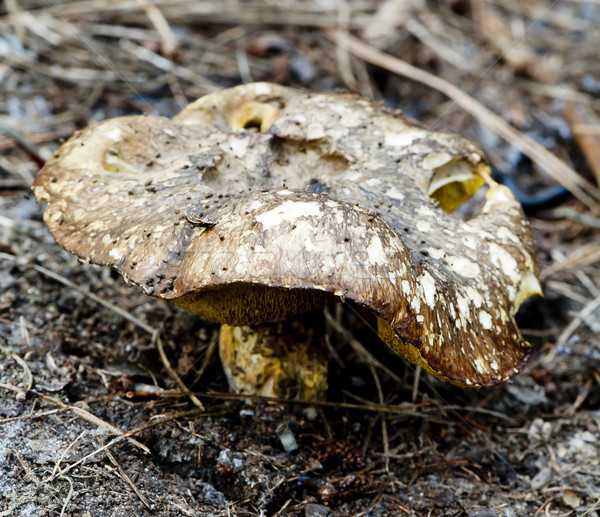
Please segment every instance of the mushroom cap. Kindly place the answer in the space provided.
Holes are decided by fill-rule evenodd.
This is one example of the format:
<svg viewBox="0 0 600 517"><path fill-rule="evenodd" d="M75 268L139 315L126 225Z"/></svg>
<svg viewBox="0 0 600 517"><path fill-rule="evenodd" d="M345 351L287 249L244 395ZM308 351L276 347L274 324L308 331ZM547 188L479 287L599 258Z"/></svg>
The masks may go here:
<svg viewBox="0 0 600 517"><path fill-rule="evenodd" d="M318 308L345 299L368 310L377 318L380 337L397 352L440 378L465 386L491 386L516 374L530 347L520 333L513 317L522 301L541 292L532 234L518 202L507 188L492 181L482 153L469 142L453 134L427 130L408 117L351 94L309 94L266 83L254 83L208 95L191 104L173 119L154 116L121 117L101 122L74 134L45 165L32 187L38 200L48 201L44 219L55 240L85 261L115 267L130 283L138 285L148 294L174 303L208 319L232 325L248 325ZM466 221L451 212L484 183L489 185L483 209Z"/></svg>

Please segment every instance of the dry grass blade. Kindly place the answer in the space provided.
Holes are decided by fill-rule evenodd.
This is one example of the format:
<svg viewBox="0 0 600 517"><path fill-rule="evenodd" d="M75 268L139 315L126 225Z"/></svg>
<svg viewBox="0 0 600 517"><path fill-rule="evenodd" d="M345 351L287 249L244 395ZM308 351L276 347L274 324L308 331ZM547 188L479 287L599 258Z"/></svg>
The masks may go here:
<svg viewBox="0 0 600 517"><path fill-rule="evenodd" d="M336 42L346 44L352 53L370 63L388 70L392 72L422 83L443 93L459 106L531 159L595 213L600 214L600 190L582 177L570 167L528 136L520 132L495 113L491 111L465 92L447 81L388 54L384 53L352 36L347 35L334 31L327 31L328 36Z"/></svg>
<svg viewBox="0 0 600 517"><path fill-rule="evenodd" d="M286 2L237 1L219 2L212 0L159 0L151 3L159 9L165 20L172 24L206 23L240 25L256 25L269 26L273 25L317 27L325 28L338 27L338 18L337 7L320 9L317 16L312 2L304 2L297 0ZM50 12L55 16L67 19L83 16L89 16L93 13L102 12L106 15L111 14L117 22L144 26L148 17L137 0L127 0L119 2L106 2L106 0L81 0L72 2L65 2L50 6L49 4L32 12L39 13ZM369 1L362 8L353 6L353 15L350 25L350 29L362 29L371 19Z"/></svg>
<svg viewBox="0 0 600 517"><path fill-rule="evenodd" d="M60 479L64 479L68 481L70 486L69 491L66 497L61 510L60 517L63 517L73 496L74 492L73 482L70 477L62 476L61 475Z"/></svg>

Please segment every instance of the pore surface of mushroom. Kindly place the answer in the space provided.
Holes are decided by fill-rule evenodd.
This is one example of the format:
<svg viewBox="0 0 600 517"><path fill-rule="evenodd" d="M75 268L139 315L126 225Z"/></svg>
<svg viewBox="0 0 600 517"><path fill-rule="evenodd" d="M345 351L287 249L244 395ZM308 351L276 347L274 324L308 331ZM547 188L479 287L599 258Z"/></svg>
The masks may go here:
<svg viewBox="0 0 600 517"><path fill-rule="evenodd" d="M122 117L101 122L73 135L44 166L33 187L37 199L48 201L44 218L55 240L87 262L115 267L125 278L151 295L174 303L205 318L233 326L251 326L316 309L343 300L351 302L377 317L379 336L398 353L442 379L464 386L490 386L515 375L530 347L518 331L514 316L523 300L541 292L532 234L517 201L508 189L493 182L481 151L457 135L425 130L408 117L349 94L309 94L266 83L255 83L208 95L189 105L173 119L151 116ZM489 185L484 205L474 217L464 220L452 213L485 182Z"/></svg>

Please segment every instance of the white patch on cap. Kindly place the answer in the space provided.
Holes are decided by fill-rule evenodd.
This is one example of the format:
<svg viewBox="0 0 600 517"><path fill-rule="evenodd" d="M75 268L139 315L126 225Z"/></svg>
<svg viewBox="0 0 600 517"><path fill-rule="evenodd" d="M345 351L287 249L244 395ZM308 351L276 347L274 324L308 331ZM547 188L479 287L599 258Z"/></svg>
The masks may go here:
<svg viewBox="0 0 600 517"><path fill-rule="evenodd" d="M493 357L489 357L489 363L490 367L494 370L494 372L498 373L499 369L499 366L495 359Z"/></svg>
<svg viewBox="0 0 600 517"><path fill-rule="evenodd" d="M413 310L418 313L420 311L421 305L421 298L420 298L416 296L412 298L410 305Z"/></svg>
<svg viewBox="0 0 600 517"><path fill-rule="evenodd" d="M480 373L486 372L488 370L487 366L485 362L481 357L478 357L473 360L476 370Z"/></svg>
<svg viewBox="0 0 600 517"><path fill-rule="evenodd" d="M387 264L388 261L386 253L384 251L380 237L376 235L371 238L369 246L367 248L367 254L369 263L373 265L380 264Z"/></svg>
<svg viewBox="0 0 600 517"><path fill-rule="evenodd" d="M317 216L321 215L321 208L320 203L314 202L294 201L290 200L284 202L280 205L256 217L256 220L262 224L265 231L286 221L294 221L300 217Z"/></svg>
<svg viewBox="0 0 600 517"><path fill-rule="evenodd" d="M111 140L115 142L120 142L122 139L122 133L120 128L119 127L115 127L104 133L106 134L104 135Z"/></svg>
<svg viewBox="0 0 600 517"><path fill-rule="evenodd" d="M453 271L462 276L468 278L474 278L480 275L481 271L479 265L473 262L466 258L462 257L451 256L446 259L449 266Z"/></svg>
<svg viewBox="0 0 600 517"><path fill-rule="evenodd" d="M404 296L408 297L411 293L411 291L412 293L410 284L407 280L403 280L401 284L402 288L402 293L403 291Z"/></svg>
<svg viewBox="0 0 600 517"><path fill-rule="evenodd" d="M370 178L365 181L364 184L369 187L375 187L381 184L382 181L381 178L376 177L374 178Z"/></svg>
<svg viewBox="0 0 600 517"><path fill-rule="evenodd" d="M520 241L518 237L507 228L503 226L501 226L498 230L497 234L499 238L506 241L510 241L518 244Z"/></svg>
<svg viewBox="0 0 600 517"><path fill-rule="evenodd" d="M121 260L123 256L121 252L117 249L116 248L112 248L109 252L108 254L109 256L117 261L119 261Z"/></svg>
<svg viewBox="0 0 600 517"><path fill-rule="evenodd" d="M461 240L464 245L468 248L473 250L477 249L477 241L474 237L470 236L463 236Z"/></svg>
<svg viewBox="0 0 600 517"><path fill-rule="evenodd" d="M385 146L404 147L410 145L417 139L421 137L423 132L421 131L416 131L404 131L399 133L391 132L385 132Z"/></svg>
<svg viewBox="0 0 600 517"><path fill-rule="evenodd" d="M251 211L255 211L259 209L263 206L263 203L262 202L258 200L254 200L248 207L248 210Z"/></svg>
<svg viewBox="0 0 600 517"><path fill-rule="evenodd" d="M484 301L483 297L481 295L477 290L472 287L468 286L466 289L466 293L467 297L471 300L476 307L479 308L483 305Z"/></svg>
<svg viewBox="0 0 600 517"><path fill-rule="evenodd" d="M416 316L416 319L418 323L423 323L424 321L424 316L419 314L419 315Z"/></svg>
<svg viewBox="0 0 600 517"><path fill-rule="evenodd" d="M436 292L436 287L435 282L432 276L428 272L424 272L420 279L421 284L423 288L424 297L426 304L432 308L434 307Z"/></svg>
<svg viewBox="0 0 600 517"><path fill-rule="evenodd" d="M490 256L492 264L500 269L504 275L508 277L515 284L519 282L521 275L519 271L517 262L511 254L503 248L494 243L490 243L489 248Z"/></svg>
<svg viewBox="0 0 600 517"><path fill-rule="evenodd" d="M427 251L432 258L436 259L440 259L444 257L446 252L442 249L438 249L429 247L431 248L427 248Z"/></svg>
<svg viewBox="0 0 600 517"><path fill-rule="evenodd" d="M236 157L239 158L243 157L246 153L251 139L243 138L236 138L232 137L227 142L231 150Z"/></svg>
<svg viewBox="0 0 600 517"><path fill-rule="evenodd" d="M361 180L363 176L362 172L358 170L351 170L343 176L343 180L344 179L351 182L355 182Z"/></svg>
<svg viewBox="0 0 600 517"><path fill-rule="evenodd" d="M435 217L436 213L428 206L423 205L425 206L419 206L417 209L417 213L422 216L431 217Z"/></svg>
<svg viewBox="0 0 600 517"><path fill-rule="evenodd" d="M401 200L400 201L405 199L405 195L399 191L394 187L390 187L385 193L384 196L390 198L397 200Z"/></svg>
<svg viewBox="0 0 600 517"><path fill-rule="evenodd" d="M489 330L492 328L492 316L487 312L483 310L479 312L479 320L481 324L484 329Z"/></svg>
<svg viewBox="0 0 600 517"><path fill-rule="evenodd" d="M453 157L449 154L444 152L435 153L430 153L422 160L421 164L424 168L432 170L440 167L452 161Z"/></svg>
<svg viewBox="0 0 600 517"><path fill-rule="evenodd" d="M418 220L416 224L416 227L418 231L422 233L426 233L430 231L431 227L429 223L425 221L419 220Z"/></svg>
<svg viewBox="0 0 600 517"><path fill-rule="evenodd" d="M307 125L306 131L306 138L309 140L314 140L322 138L325 136L325 131L323 127L320 123L314 122Z"/></svg>

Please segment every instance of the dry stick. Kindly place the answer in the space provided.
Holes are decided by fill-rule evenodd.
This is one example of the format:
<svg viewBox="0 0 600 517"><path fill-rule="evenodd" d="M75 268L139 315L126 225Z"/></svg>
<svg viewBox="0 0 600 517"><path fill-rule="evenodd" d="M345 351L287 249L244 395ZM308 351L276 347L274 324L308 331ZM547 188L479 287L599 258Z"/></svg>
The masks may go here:
<svg viewBox="0 0 600 517"><path fill-rule="evenodd" d="M15 31L15 33L21 45L25 45L25 41L26 33L25 27L20 17L21 11L19 6L17 0L6 0L5 4L10 20L13 24Z"/></svg>
<svg viewBox="0 0 600 517"><path fill-rule="evenodd" d="M382 436L383 444L383 450L385 458L385 470L389 475L389 442L387 428L387 421L385 413L380 413L381 427ZM375 368L371 363L369 366L370 371L375 383L378 395L379 403L384 405L384 398L382 389L380 381Z"/></svg>
<svg viewBox="0 0 600 517"><path fill-rule="evenodd" d="M587 304L573 319L565 328L558 338L556 342L556 348L564 345L584 319L600 307L600 295Z"/></svg>
<svg viewBox="0 0 600 517"><path fill-rule="evenodd" d="M54 409L40 412L36 413L31 412L27 415L25 415L0 419L0 425L1 425L15 421L26 420L40 418L48 416L62 412L65 410L61 408L59 409ZM0 383L0 387L8 389L18 389L12 386Z"/></svg>
<svg viewBox="0 0 600 517"><path fill-rule="evenodd" d="M23 369L27 380L25 390L24 388L25 393L29 392L32 388L33 384L33 377L30 369L25 361L19 356L14 352L11 353L12 357Z"/></svg>
<svg viewBox="0 0 600 517"><path fill-rule="evenodd" d="M56 475L60 470L60 465L62 461L73 447L77 444L77 442L85 436L87 430L83 430L73 441L72 440L66 448L61 454L59 458L56 462L52 472L49 477L49 480L53 480Z"/></svg>
<svg viewBox="0 0 600 517"><path fill-rule="evenodd" d="M414 370L414 377L412 391L412 402L415 402L417 398L419 390L419 384L422 371L422 369L420 366L416 366Z"/></svg>
<svg viewBox="0 0 600 517"><path fill-rule="evenodd" d="M427 402L403 406L397 405L372 403L368 400L361 404L342 402L318 401L307 401L288 399L283 399L272 397L267 397L256 395L251 395L231 393L211 392L203 392L202 396L206 398L226 400L238 400L268 403L308 405L319 407L328 407L338 409L347 409L373 412L396 413L404 414L410 411L430 406L431 404ZM415 413L411 413L412 416L420 416L420 414ZM358 399L357 395L351 394L350 395Z"/></svg>
<svg viewBox="0 0 600 517"><path fill-rule="evenodd" d="M28 466L22 458L19 452L15 450L13 450L13 451L26 474L34 483L35 485L39 487L41 483L39 479Z"/></svg>
<svg viewBox="0 0 600 517"><path fill-rule="evenodd" d="M528 136L520 132L495 113L456 86L445 80L409 64L402 60L380 51L350 35L343 35L337 31L327 31L326 34L337 43L343 42L352 53L368 62L397 74L422 83L441 92L447 96L455 103L531 159L595 213L600 214L600 190L582 177L570 167Z"/></svg>
<svg viewBox="0 0 600 517"><path fill-rule="evenodd" d="M203 405L193 392L190 391L172 367L165 353L163 346L162 341L158 335L158 330L153 333L152 341L155 341L159 354L164 365L172 379L177 383L180 388L198 408L204 411L205 409Z"/></svg>
<svg viewBox="0 0 600 517"><path fill-rule="evenodd" d="M577 223L584 225L589 226L593 228L600 229L600 218L592 215L579 212L578 211L568 207L563 207L555 209L554 214L558 217L569 219Z"/></svg>
<svg viewBox="0 0 600 517"><path fill-rule="evenodd" d="M58 400L43 395L38 393L38 396L42 396L46 400L53 402L60 407L73 412L80 418L101 428L104 428L113 434L120 436L124 436L124 433L117 427L110 423L103 420L89 412L81 408L67 405ZM144 451L145 453L150 454L150 450L144 445L133 438L129 438L130 443Z"/></svg>
<svg viewBox="0 0 600 517"><path fill-rule="evenodd" d="M177 45L177 38L161 11L156 5L150 3L149 0L138 0L138 2L142 7L154 27L161 37L163 47L163 51L167 56L171 57Z"/></svg>
<svg viewBox="0 0 600 517"><path fill-rule="evenodd" d="M110 451L111 450L106 450L106 453L110 461L114 464L117 469L120 476L134 491L143 504L150 510L152 509L150 503L144 495L127 474L116 460Z"/></svg>

